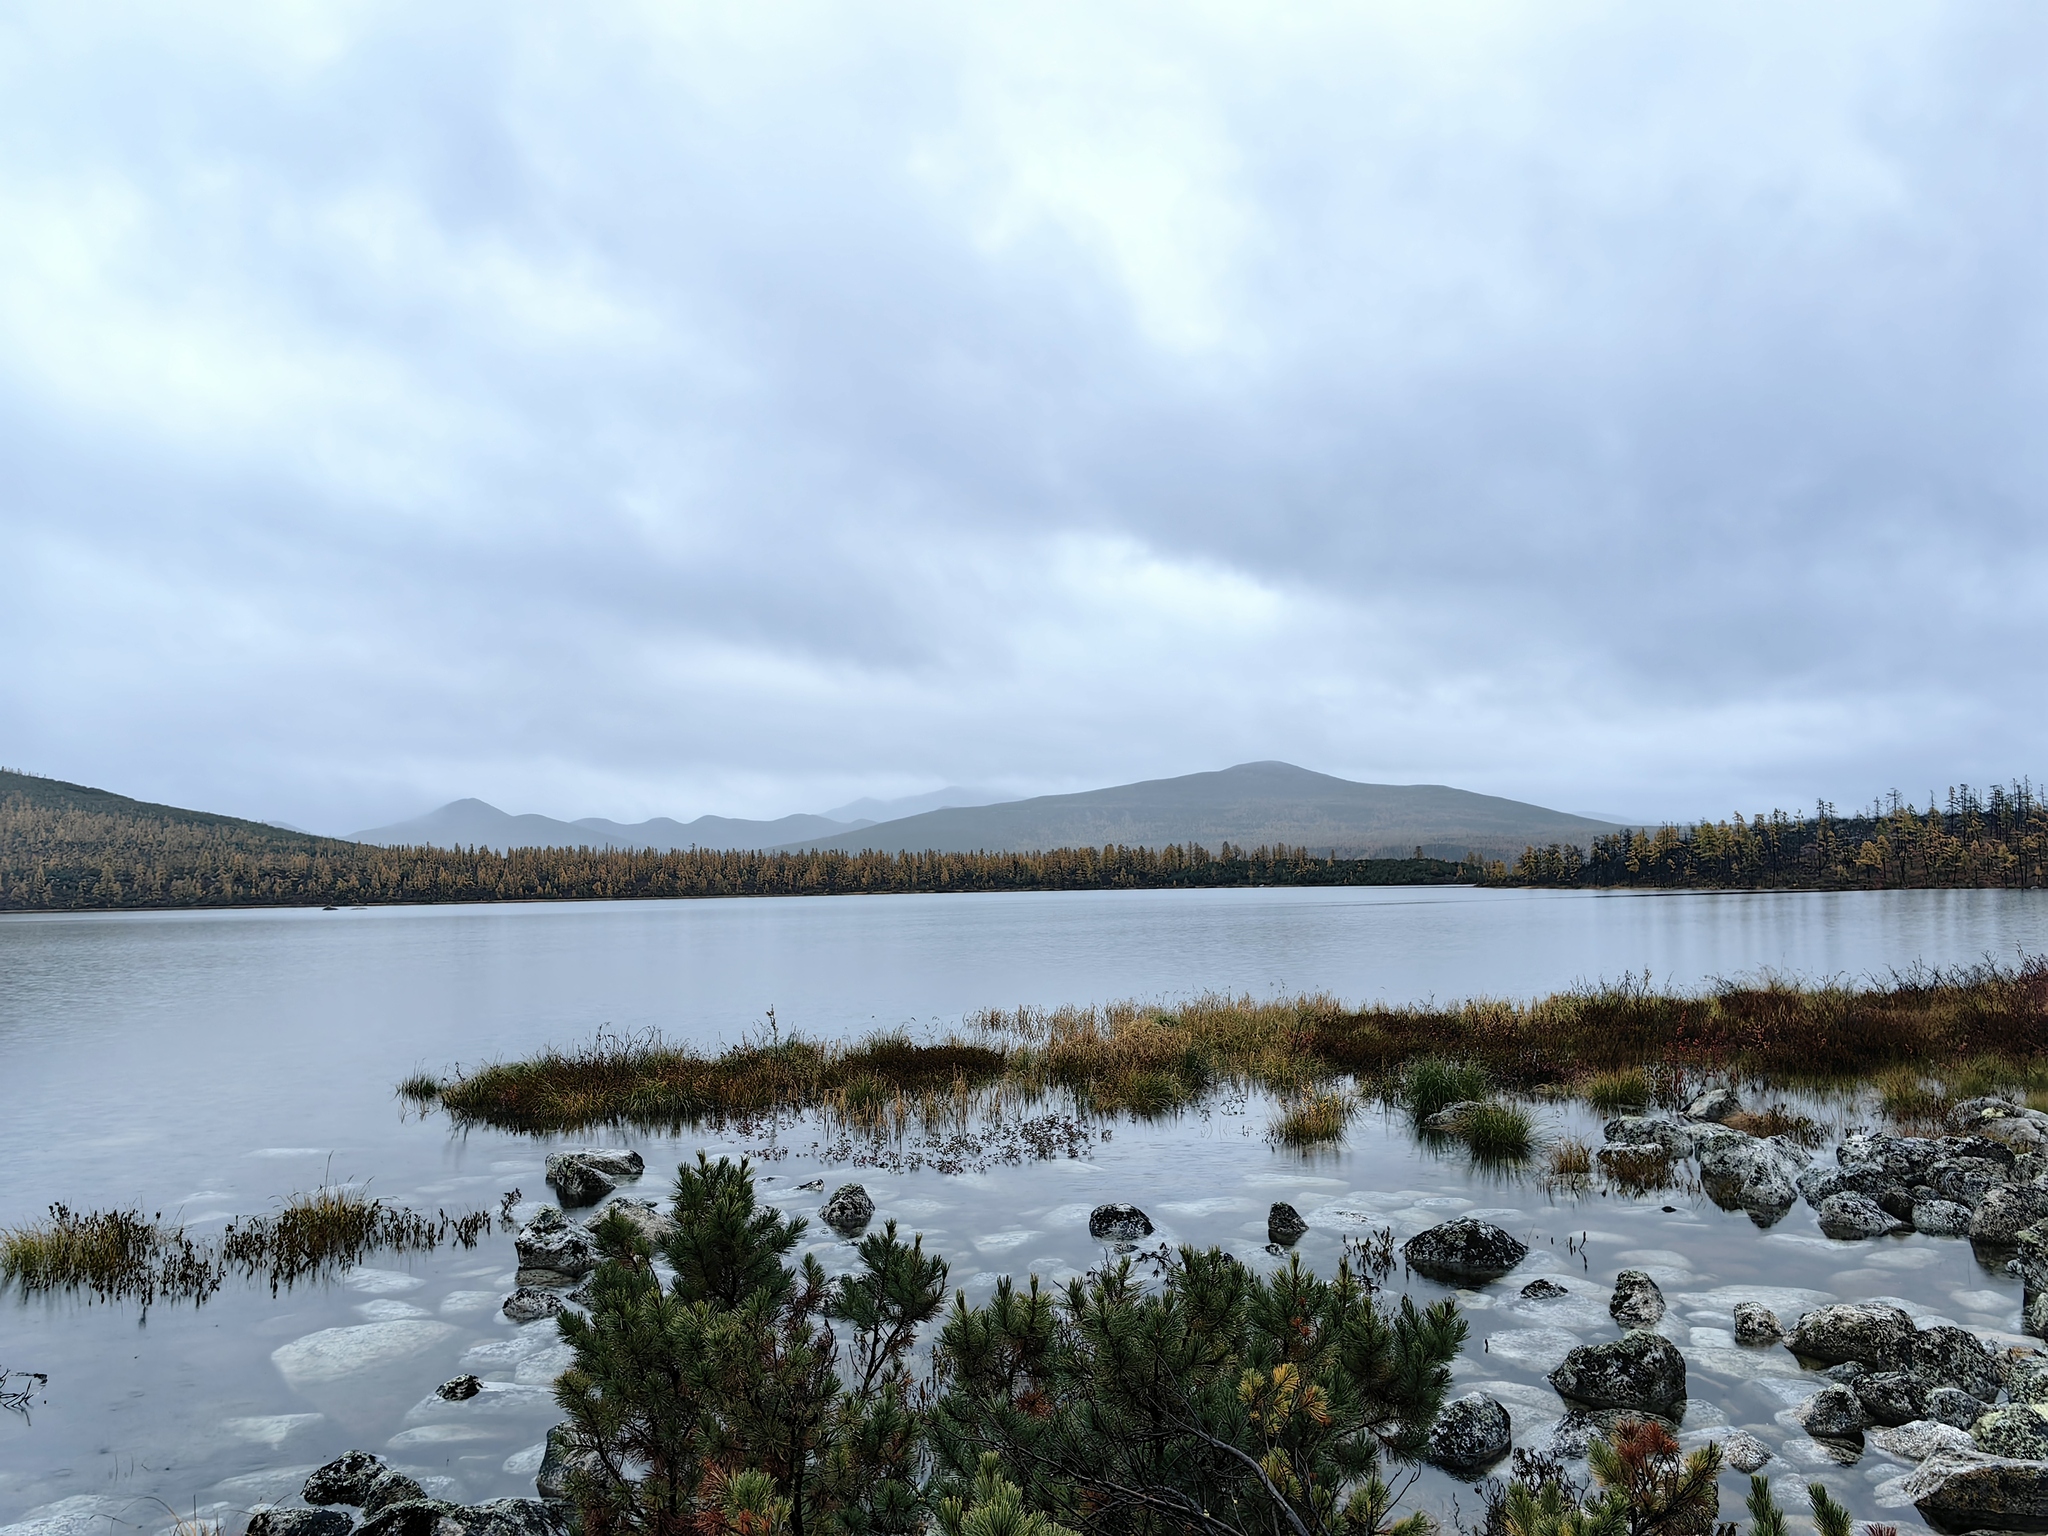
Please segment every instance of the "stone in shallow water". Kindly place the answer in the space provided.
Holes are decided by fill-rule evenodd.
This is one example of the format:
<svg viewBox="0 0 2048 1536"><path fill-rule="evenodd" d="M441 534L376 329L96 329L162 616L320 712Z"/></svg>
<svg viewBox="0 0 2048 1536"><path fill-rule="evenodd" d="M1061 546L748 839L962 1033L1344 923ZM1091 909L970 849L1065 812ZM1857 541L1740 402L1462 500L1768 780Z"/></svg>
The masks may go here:
<svg viewBox="0 0 2048 1536"><path fill-rule="evenodd" d="M594 1205L617 1188L614 1180L575 1154L554 1154L546 1160L545 1180L555 1192L565 1209Z"/></svg>
<svg viewBox="0 0 2048 1536"><path fill-rule="evenodd" d="M1308 1224L1291 1204L1284 1202L1274 1202L1270 1208L1267 1225L1268 1241L1284 1246L1293 1244L1309 1230Z"/></svg>
<svg viewBox="0 0 2048 1536"><path fill-rule="evenodd" d="M1733 1089L1724 1085L1708 1088L1697 1094L1686 1105L1684 1113L1688 1119L1716 1122L1724 1122L1742 1109L1741 1100Z"/></svg>
<svg viewBox="0 0 2048 1536"><path fill-rule="evenodd" d="M1915 1230L1925 1235L1942 1236L1961 1236L1968 1234L1973 1217L1968 1207L1956 1202L1938 1198L1914 1202L1911 1219Z"/></svg>
<svg viewBox="0 0 2048 1536"><path fill-rule="evenodd" d="M853 1235L865 1228L875 1213L875 1205L865 1188L857 1183L849 1183L838 1188L820 1210L819 1215L826 1224L844 1236Z"/></svg>
<svg viewBox="0 0 2048 1536"><path fill-rule="evenodd" d="M1512 1445L1512 1425L1506 1406L1487 1393L1474 1392L1446 1404L1430 1434L1428 1458L1434 1464L1462 1475L1477 1472L1505 1457Z"/></svg>
<svg viewBox="0 0 2048 1536"><path fill-rule="evenodd" d="M309 1505L320 1506L338 1504L361 1506L367 1499L371 1485L386 1469L381 1459L372 1453L358 1449L349 1451L316 1469L307 1479L302 1488L302 1496Z"/></svg>
<svg viewBox="0 0 2048 1536"><path fill-rule="evenodd" d="M1846 1439L1860 1436L1867 1423L1867 1418L1854 1392L1848 1387L1837 1384L1822 1388L1793 1411L1796 1419L1810 1436L1827 1439Z"/></svg>
<svg viewBox="0 0 2048 1536"><path fill-rule="evenodd" d="M1937 1324L1914 1333L1907 1339L1902 1357L1903 1367L1929 1388L1952 1387L1984 1400L1996 1396L1999 1383L1995 1362L1988 1349L1970 1331L1948 1324Z"/></svg>
<svg viewBox="0 0 2048 1536"><path fill-rule="evenodd" d="M1491 1281L1510 1271L1528 1255L1527 1246L1500 1227L1469 1217L1462 1217L1430 1228L1409 1239L1401 1249L1409 1267L1429 1278L1450 1283Z"/></svg>
<svg viewBox="0 0 2048 1536"><path fill-rule="evenodd" d="M1772 1453L1760 1440L1745 1431L1739 1431L1721 1441L1724 1459L1727 1465L1744 1474L1754 1473L1772 1459Z"/></svg>
<svg viewBox="0 0 2048 1536"><path fill-rule="evenodd" d="M1893 1228L1896 1220L1867 1195L1848 1191L1827 1196L1818 1207L1818 1223L1825 1236L1840 1240L1862 1240L1888 1234Z"/></svg>
<svg viewBox="0 0 2048 1536"><path fill-rule="evenodd" d="M1938 1449L1904 1480L1904 1488L1923 1517L1938 1531L1957 1533L1982 1530L2048 1532L2048 1464Z"/></svg>
<svg viewBox="0 0 2048 1536"><path fill-rule="evenodd" d="M549 1292L521 1285L503 1301L503 1314L515 1323L525 1324L558 1315L564 1307L560 1297Z"/></svg>
<svg viewBox="0 0 2048 1536"><path fill-rule="evenodd" d="M1609 1306L1610 1316L1625 1329L1653 1327L1664 1315L1666 1308L1665 1298L1654 1280L1641 1269L1622 1270L1617 1276Z"/></svg>
<svg viewBox="0 0 2048 1536"><path fill-rule="evenodd" d="M1870 1435L1871 1442L1890 1454L1918 1462L1940 1449L1974 1451L1974 1442L1967 1432L1954 1426L1923 1419L1896 1426L1876 1429Z"/></svg>
<svg viewBox="0 0 2048 1536"><path fill-rule="evenodd" d="M1813 1309L1803 1316L1785 1343L1796 1355L1829 1364L1852 1360L1876 1366L1894 1364L1907 1337L1916 1329L1911 1317L1899 1307L1876 1303L1840 1303Z"/></svg>
<svg viewBox="0 0 2048 1536"><path fill-rule="evenodd" d="M1644 1409L1668 1415L1683 1406L1686 1398L1686 1368L1683 1356L1669 1340L1648 1331L1631 1331L1621 1339L1575 1348L1547 1378L1562 1397L1591 1407Z"/></svg>
<svg viewBox="0 0 2048 1536"><path fill-rule="evenodd" d="M369 1485L361 1506L366 1518L392 1505L420 1500L426 1497L425 1491L415 1479L395 1469L386 1468Z"/></svg>
<svg viewBox="0 0 2048 1536"><path fill-rule="evenodd" d="M474 1374L456 1377L444 1383L436 1389L436 1396L448 1401L465 1401L478 1395L482 1389L482 1383Z"/></svg>
<svg viewBox="0 0 2048 1536"><path fill-rule="evenodd" d="M548 1205L523 1227L514 1239L518 1263L517 1283L522 1286L567 1286L596 1269L597 1258L594 1244L587 1230L570 1224L560 1210Z"/></svg>
<svg viewBox="0 0 2048 1536"><path fill-rule="evenodd" d="M1784 1338L1784 1329L1776 1313L1759 1302L1745 1301L1736 1303L1733 1310L1735 1339L1738 1344L1753 1345L1773 1344Z"/></svg>
<svg viewBox="0 0 2048 1536"><path fill-rule="evenodd" d="M1558 1298L1571 1294L1566 1287L1548 1278L1538 1278L1523 1287L1520 1293L1522 1297L1534 1300Z"/></svg>
<svg viewBox="0 0 2048 1536"><path fill-rule="evenodd" d="M1868 1419L1874 1424L1894 1426L1923 1419L1926 1411L1926 1389L1916 1378L1905 1372L1865 1372L1854 1381L1851 1388Z"/></svg>
<svg viewBox="0 0 2048 1536"><path fill-rule="evenodd" d="M449 1536L462 1528L453 1522L460 1508L448 1501L423 1497L394 1501L368 1516L357 1529L357 1536Z"/></svg>
<svg viewBox="0 0 2048 1536"><path fill-rule="evenodd" d="M1125 1202L1115 1202L1096 1206L1089 1215L1089 1229L1091 1237L1099 1241L1124 1242L1135 1241L1152 1233L1154 1228L1148 1216L1140 1208Z"/></svg>
<svg viewBox="0 0 2048 1536"><path fill-rule="evenodd" d="M434 1349L458 1335L458 1329L441 1321L419 1319L373 1323L321 1330L274 1349L271 1358L288 1385L296 1388L340 1379L354 1373L409 1359Z"/></svg>
<svg viewBox="0 0 2048 1536"><path fill-rule="evenodd" d="M268 1508L252 1512L246 1528L246 1536L347 1536L353 1523L351 1517L339 1510L326 1508L310 1509Z"/></svg>
<svg viewBox="0 0 2048 1536"><path fill-rule="evenodd" d="M1988 1189L1974 1212L1968 1215L1967 1233L1973 1241L1999 1246L2015 1244L2024 1228L2048 1216L2048 1188L2033 1184L2010 1184Z"/></svg>

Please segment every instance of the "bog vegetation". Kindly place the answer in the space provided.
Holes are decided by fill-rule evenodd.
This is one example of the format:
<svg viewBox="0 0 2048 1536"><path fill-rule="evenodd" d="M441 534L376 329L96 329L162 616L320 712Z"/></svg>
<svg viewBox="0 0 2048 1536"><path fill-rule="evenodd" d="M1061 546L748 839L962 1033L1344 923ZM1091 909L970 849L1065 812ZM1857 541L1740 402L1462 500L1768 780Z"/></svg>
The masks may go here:
<svg viewBox="0 0 2048 1536"><path fill-rule="evenodd" d="M1283 1103L1274 1139L1303 1146L1342 1135L1347 1082L1424 1118L1454 1103L1490 1101L1503 1093L1571 1092L1614 1112L1682 1101L1689 1081L1734 1074L1794 1085L1879 1077L1887 1108L1905 1119L1937 1113L1952 1089L2048 1088L2039 1060L2048 1042L2048 960L1917 971L1862 985L1801 985L1769 979L1726 983L1696 992L1659 991L1633 979L1532 1000L1350 1008L1325 995L1267 999L1210 995L1170 1008L1138 1005L984 1012L953 1038L920 1043L894 1032L840 1045L767 1034L711 1055L657 1038L604 1035L585 1045L406 1084L406 1093L438 1103L458 1120L542 1133L621 1123L660 1128L787 1111L819 1110L857 1125L953 1122L1061 1098L1086 1115L1157 1115L1181 1109L1220 1089L1262 1088ZM1525 1148L1534 1129L1513 1105L1494 1105L1470 1122L1492 1148ZM1808 1137L1814 1129L1786 1112L1768 1127Z"/></svg>
<svg viewBox="0 0 2048 1536"><path fill-rule="evenodd" d="M2048 802L2025 780L1983 792L1961 784L1921 812L1895 792L1865 809L1842 816L1824 800L1810 817L1782 812L1596 836L1586 850L1567 843L1526 849L1513 866L1495 862L1486 868L1487 883L1535 886L1878 889L1925 887L1998 887L2032 889L2048 883Z"/></svg>
<svg viewBox="0 0 2048 1536"><path fill-rule="evenodd" d="M0 770L0 910L35 911L181 907L340 905L557 900L1175 888L1275 885L1443 884L1477 879L1479 860L1330 858L1296 847L1103 847L1027 853L668 851L386 848L311 836L261 824L142 803L78 786Z"/></svg>

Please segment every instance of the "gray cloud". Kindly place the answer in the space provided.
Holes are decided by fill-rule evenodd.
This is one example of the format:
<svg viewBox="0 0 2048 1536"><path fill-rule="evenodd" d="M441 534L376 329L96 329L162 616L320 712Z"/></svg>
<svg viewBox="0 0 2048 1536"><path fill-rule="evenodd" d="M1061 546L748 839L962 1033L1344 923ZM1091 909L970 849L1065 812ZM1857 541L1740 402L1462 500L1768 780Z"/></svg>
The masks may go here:
<svg viewBox="0 0 2048 1536"><path fill-rule="evenodd" d="M33 6L0 27L0 530L8 547L0 751L11 762L149 795L345 830L465 793L552 815L767 814L960 781L1052 790L1275 756L1362 778L1446 781L1577 808L1689 814L2026 773L2043 761L2031 665L2043 639L2044 183L2043 16L2030 6L1684 9L1593 4L1544 8L876 9L211 9L166 15Z"/></svg>

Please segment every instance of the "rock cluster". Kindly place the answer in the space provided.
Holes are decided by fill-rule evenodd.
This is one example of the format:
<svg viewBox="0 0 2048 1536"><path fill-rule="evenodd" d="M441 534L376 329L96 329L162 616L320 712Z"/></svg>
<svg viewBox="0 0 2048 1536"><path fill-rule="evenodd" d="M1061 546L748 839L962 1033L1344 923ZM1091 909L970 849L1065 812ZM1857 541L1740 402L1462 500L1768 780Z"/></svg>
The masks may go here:
<svg viewBox="0 0 2048 1536"><path fill-rule="evenodd" d="M348 1536L352 1529L356 1536L561 1536L564 1524L542 1499L501 1499L465 1506L427 1496L418 1481L386 1465L371 1452L352 1450L312 1472L301 1491L310 1509L258 1509L247 1526L254 1536ZM336 1505L356 1507L364 1517L359 1525L352 1522Z"/></svg>

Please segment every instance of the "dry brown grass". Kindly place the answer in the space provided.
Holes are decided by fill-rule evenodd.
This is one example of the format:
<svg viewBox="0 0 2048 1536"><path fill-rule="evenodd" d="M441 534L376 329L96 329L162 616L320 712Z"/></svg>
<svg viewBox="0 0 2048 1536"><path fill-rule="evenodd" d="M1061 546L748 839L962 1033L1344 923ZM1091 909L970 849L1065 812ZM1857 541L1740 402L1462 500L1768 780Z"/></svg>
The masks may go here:
<svg viewBox="0 0 2048 1536"><path fill-rule="evenodd" d="M1593 1150L1585 1140L1575 1137L1567 1137L1552 1144L1547 1162L1551 1178L1563 1180L1583 1180L1591 1175Z"/></svg>
<svg viewBox="0 0 2048 1536"><path fill-rule="evenodd" d="M1347 1094L1309 1090L1280 1110L1269 1128L1269 1138L1281 1144L1301 1148L1337 1142L1344 1136L1356 1102Z"/></svg>

